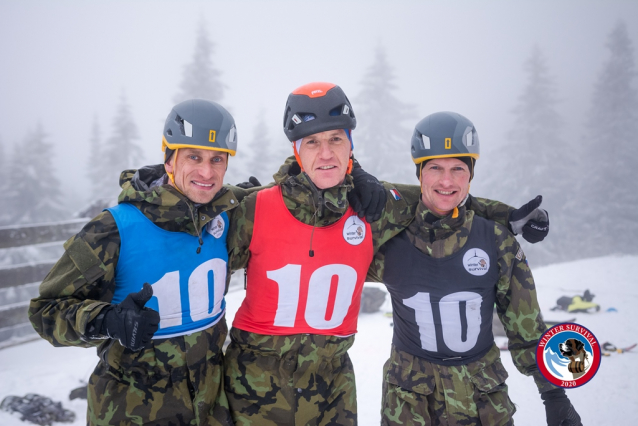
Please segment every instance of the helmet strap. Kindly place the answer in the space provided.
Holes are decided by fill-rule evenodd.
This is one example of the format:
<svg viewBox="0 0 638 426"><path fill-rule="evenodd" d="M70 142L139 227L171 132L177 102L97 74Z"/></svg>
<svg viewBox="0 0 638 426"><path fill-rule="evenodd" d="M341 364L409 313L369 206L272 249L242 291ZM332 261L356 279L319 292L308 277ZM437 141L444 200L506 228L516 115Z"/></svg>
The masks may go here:
<svg viewBox="0 0 638 426"><path fill-rule="evenodd" d="M294 155L300 167L302 173L303 172L305 171L303 166L299 155L297 149L296 144L297 146L296 142L292 142L293 146Z"/></svg>
<svg viewBox="0 0 638 426"><path fill-rule="evenodd" d="M173 166L173 173L169 172L166 168L166 162L165 165L165 170L167 174L168 175L173 187L180 193L183 195L185 195L178 187L175 182L174 175L176 171L177 156L179 148L176 148L174 151L172 156L174 165Z"/></svg>
<svg viewBox="0 0 638 426"><path fill-rule="evenodd" d="M346 173L349 174L351 174L353 167L353 163L352 156L349 160L347 171Z"/></svg>

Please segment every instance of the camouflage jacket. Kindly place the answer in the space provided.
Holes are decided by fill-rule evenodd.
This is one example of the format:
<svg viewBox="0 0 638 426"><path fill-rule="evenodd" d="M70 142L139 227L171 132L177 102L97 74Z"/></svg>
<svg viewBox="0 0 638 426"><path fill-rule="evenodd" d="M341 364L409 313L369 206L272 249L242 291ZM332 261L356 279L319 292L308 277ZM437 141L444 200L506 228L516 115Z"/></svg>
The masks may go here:
<svg viewBox="0 0 638 426"><path fill-rule="evenodd" d="M305 173L301 172L294 156L290 156L274 176L275 184L280 185L285 205L294 217L303 223L320 227L330 225L342 218L349 206L347 194L353 187L352 177L348 175L340 185L323 190L317 189ZM383 182L387 195L385 209L380 219L370 224L372 233L374 253L378 251L379 247L405 229L413 220L420 197L420 186L416 185L396 184ZM234 212L230 227L228 240L230 269L234 271L246 267L249 257L249 248L252 237L257 193L252 193L246 197ZM505 224L513 208L499 202L470 196L466 204L480 216ZM397 190L397 198L389 190Z"/></svg>
<svg viewBox="0 0 638 426"><path fill-rule="evenodd" d="M513 234L503 224L494 223L500 277L496 285L496 303L497 313L505 329L509 342L508 346L515 365L522 374L533 376L540 393L554 388L538 371L535 356L535 352L538 341L546 329L537 300L535 286L531 271L520 246ZM441 218L426 208L423 203L419 203L414 220L406 230L410 242L422 252L435 258L450 256L464 246L470 233L475 212L467 210L465 206L459 208L459 214L456 219L449 215ZM372 281L383 282L385 254L381 251L376 254L368 274L368 279Z"/></svg>
<svg viewBox="0 0 638 426"><path fill-rule="evenodd" d="M318 189L311 181L306 173L302 173L294 157L289 157L274 176L275 184L281 187L284 202L287 208L296 219L303 223L320 227L327 226L336 222L342 218L349 206L347 195L353 188L353 179L348 174L342 183L327 189ZM386 184L386 188L397 187L404 196L400 201L388 196L384 214L379 220L371 224L373 239L375 250L383 243L406 227L412 219L414 212L408 200L415 204L420 195L420 188L412 185L396 185ZM230 227L228 241L231 270L245 268L249 258L249 248L253 231L257 194L253 193L246 197L235 211Z"/></svg>
<svg viewBox="0 0 638 426"><path fill-rule="evenodd" d="M120 236L111 212L103 211L84 226L82 230L64 244L65 252L42 282L39 297L31 300L28 315L36 331L54 346L79 346L88 347L98 345L105 341L86 337L87 326L112 299L115 291L115 271L119 256ZM229 213L239 205L239 200L249 192L233 187L223 187L209 204L196 205L174 188L166 183L163 165L159 164L136 170L125 170L119 179L122 191L118 199L118 203L130 203L136 207L157 226L170 232L185 232L195 236L213 218L225 211Z"/></svg>

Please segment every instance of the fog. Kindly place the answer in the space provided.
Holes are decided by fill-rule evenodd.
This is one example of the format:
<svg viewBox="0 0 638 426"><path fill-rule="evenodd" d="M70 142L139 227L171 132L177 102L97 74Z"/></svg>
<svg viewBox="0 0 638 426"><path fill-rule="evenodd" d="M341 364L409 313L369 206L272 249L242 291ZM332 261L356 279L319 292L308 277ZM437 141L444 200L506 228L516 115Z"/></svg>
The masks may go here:
<svg viewBox="0 0 638 426"><path fill-rule="evenodd" d="M239 137L238 155L230 161L229 179L246 179L252 172L242 165L250 156L250 141L256 121L263 112L272 143L287 145L281 128L282 112L289 91L310 81L337 82L351 98L355 112L364 74L373 61L376 47L384 48L395 75L396 95L403 101L414 105L418 117L405 124L409 127L428 113L450 109L471 118L480 133L483 159L503 145L506 133L514 126L512 112L526 80L522 67L535 45L542 51L560 99L557 108L565 121L563 139L575 140L581 137L595 82L608 55L604 44L617 21L625 18L628 34L635 47L638 42L638 2L630 1L388 1L111 1L105 2L69 1L1 0L0 55L2 62L0 85L0 141L4 148L4 166L12 160L12 145L24 143L26 134L40 123L55 147L52 164L63 186L64 204L71 210L82 208L91 198L86 177L89 155L88 142L94 117L99 121L103 141L107 141L120 97L125 94L138 129L146 165L162 161L160 148L163 123L177 93L185 65L192 60L198 26L203 23L215 48L212 58L227 89L221 102L235 116ZM489 187L481 186L479 174L472 188L474 194L490 197Z"/></svg>

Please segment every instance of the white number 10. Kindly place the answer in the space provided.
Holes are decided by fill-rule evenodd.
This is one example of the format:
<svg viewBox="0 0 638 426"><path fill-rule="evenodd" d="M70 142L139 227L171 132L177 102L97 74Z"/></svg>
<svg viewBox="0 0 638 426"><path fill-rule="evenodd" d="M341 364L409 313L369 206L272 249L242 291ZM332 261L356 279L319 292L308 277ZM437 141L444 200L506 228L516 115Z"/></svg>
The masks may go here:
<svg viewBox="0 0 638 426"><path fill-rule="evenodd" d="M481 317L480 307L483 299L478 293L470 292L458 292L444 296L439 303L443 338L446 346L453 351L461 353L468 351L475 346L480 333ZM404 305L415 310L415 317L419 330L422 348L428 351L437 351L437 345L433 313L429 293L420 292L409 298L403 300ZM466 302L466 308L465 313L467 325L467 333L466 340L462 341L462 324L459 306L462 301Z"/></svg>
<svg viewBox="0 0 638 426"><path fill-rule="evenodd" d="M215 257L203 263L193 270L188 280L188 296L191 320L194 322L217 315L221 310L221 302L224 296L226 272L226 261ZM166 328L181 325L183 308L180 291L180 280L179 271L167 272L159 281L153 283L153 295L157 297L159 311L161 318L159 328ZM209 281L208 277L209 272L213 273L214 280L213 308L209 313Z"/></svg>
<svg viewBox="0 0 638 426"><path fill-rule="evenodd" d="M347 314L351 304L357 281L357 271L350 266L341 264L333 264L320 267L312 273L308 285L308 294L304 316L307 323L310 327L317 329L330 329L341 325ZM298 306L301 281L301 265L289 264L275 271L267 271L267 277L278 284L278 303L274 325L284 327L294 327ZM326 319L332 278L336 275L338 280L333 312L330 319Z"/></svg>

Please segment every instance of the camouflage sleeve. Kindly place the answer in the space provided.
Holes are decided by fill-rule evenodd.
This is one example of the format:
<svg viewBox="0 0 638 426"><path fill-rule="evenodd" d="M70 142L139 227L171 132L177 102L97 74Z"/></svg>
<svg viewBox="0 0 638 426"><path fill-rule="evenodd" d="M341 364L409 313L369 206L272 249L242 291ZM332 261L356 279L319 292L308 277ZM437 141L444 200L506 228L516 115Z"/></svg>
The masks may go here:
<svg viewBox="0 0 638 426"><path fill-rule="evenodd" d="M469 195L468 199L466 202L466 206L469 210L473 210L477 215L486 219L491 220L505 226L507 228L509 228L509 215L515 208L495 200L491 200L483 198L479 198Z"/></svg>
<svg viewBox="0 0 638 426"><path fill-rule="evenodd" d="M508 347L516 368L525 375L533 377L540 393L555 388L539 372L536 362L535 354L538 341L546 329L537 299L535 286L532 274L523 252L513 234L503 225L495 224L495 228L500 276L497 286L496 299L497 314L502 322L508 338Z"/></svg>
<svg viewBox="0 0 638 426"><path fill-rule="evenodd" d="M226 187L232 192L239 202L240 202L248 195L270 187L274 186L274 183L268 183L270 184L250 188L246 189L231 185L228 184L224 185Z"/></svg>
<svg viewBox="0 0 638 426"><path fill-rule="evenodd" d="M114 219L109 212L103 212L87 224L79 233L64 244L65 252L40 285L39 296L31 300L28 312L29 319L38 334L55 346L78 346L87 347L96 346L103 341L86 338L86 327L112 299L115 285L114 276L115 268L119 254L120 238Z"/></svg>
<svg viewBox="0 0 638 426"><path fill-rule="evenodd" d="M383 250L379 250L375 255L371 263L366 277L366 281L377 282L383 282L384 264L384 259L385 255Z"/></svg>
<svg viewBox="0 0 638 426"><path fill-rule="evenodd" d="M229 257L229 269L233 272L246 267L249 257L249 248L252 238L254 223L257 191L244 198L238 207L233 210L231 218L227 242Z"/></svg>
<svg viewBox="0 0 638 426"><path fill-rule="evenodd" d="M407 227L413 219L418 203L419 196L416 196L416 192L421 190L413 185L399 185L391 183L382 182L387 192L387 199L384 211L380 219L370 224L372 233L374 253L378 252L380 247L391 238L397 235Z"/></svg>

